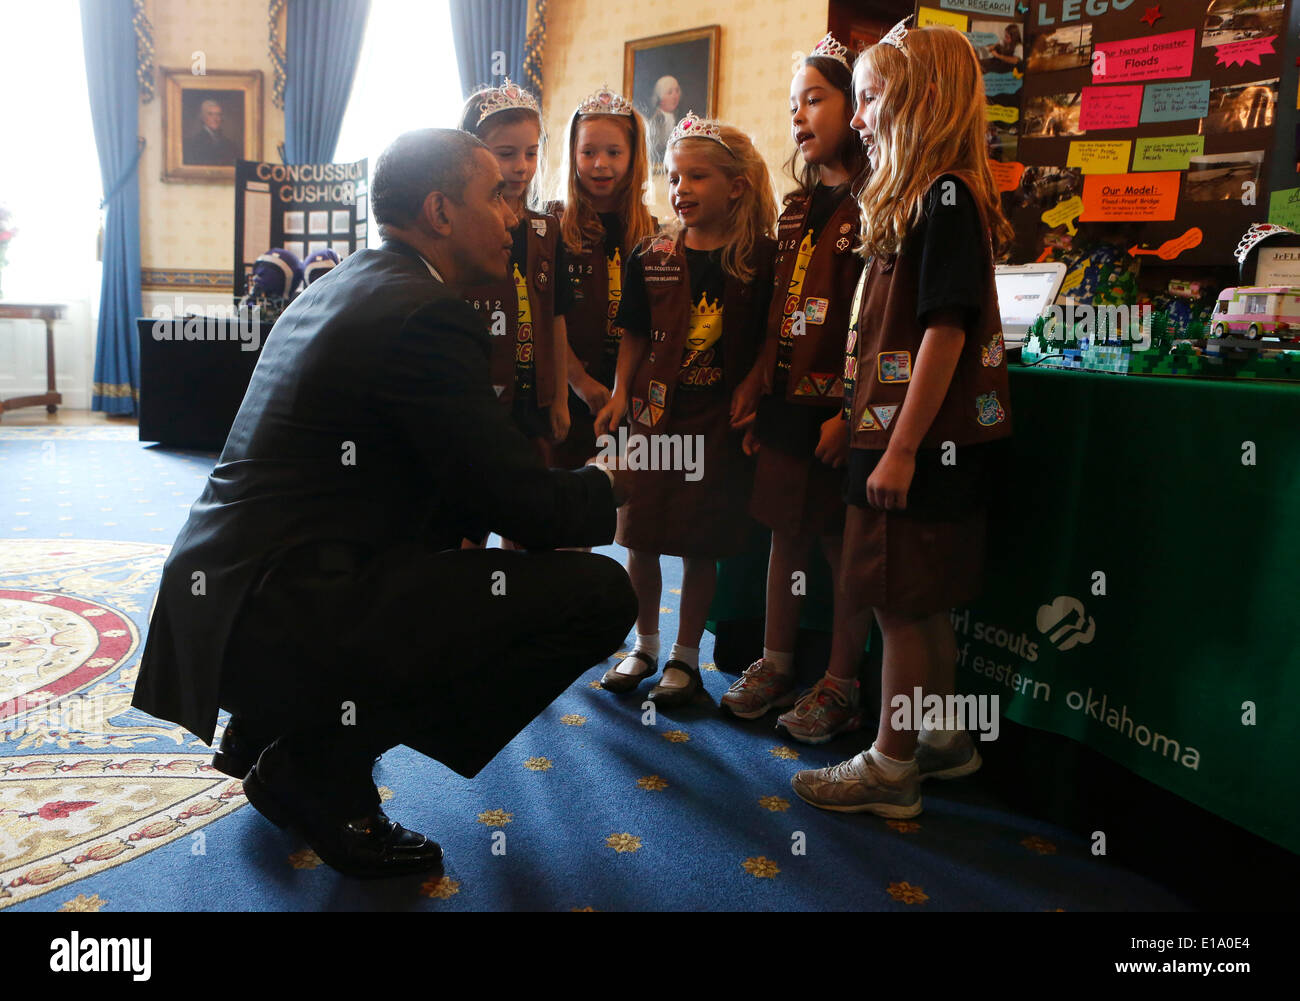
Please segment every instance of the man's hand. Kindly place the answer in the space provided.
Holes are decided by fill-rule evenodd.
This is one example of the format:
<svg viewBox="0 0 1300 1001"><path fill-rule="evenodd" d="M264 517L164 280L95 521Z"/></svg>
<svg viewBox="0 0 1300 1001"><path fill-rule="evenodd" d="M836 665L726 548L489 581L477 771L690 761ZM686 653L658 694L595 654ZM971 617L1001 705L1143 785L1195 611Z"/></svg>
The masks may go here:
<svg viewBox="0 0 1300 1001"><path fill-rule="evenodd" d="M567 393L560 392L556 400L549 408L550 424L550 439L553 444L560 444L566 439L570 428L570 416L568 406Z"/></svg>
<svg viewBox="0 0 1300 1001"><path fill-rule="evenodd" d="M597 415L609 402L611 398L610 390L594 378L585 374L572 385L573 390L586 405L593 416Z"/></svg>
<svg viewBox="0 0 1300 1001"><path fill-rule="evenodd" d="M604 405L596 416L594 423L594 430L597 435L609 433L621 422L627 411L628 405L626 394L617 390L612 395L608 403Z"/></svg>
<svg viewBox="0 0 1300 1001"><path fill-rule="evenodd" d="M847 461L849 453L849 441L848 424L838 412L822 424L819 441L815 451L816 458L836 469L841 468Z"/></svg>
<svg viewBox="0 0 1300 1001"><path fill-rule="evenodd" d="M887 449L866 483L867 503L874 508L886 510L905 510L908 492L915 472L915 456L898 449Z"/></svg>
<svg viewBox="0 0 1300 1001"><path fill-rule="evenodd" d="M604 470L609 477L616 505L621 507L629 499L631 491L631 478L629 473L625 470L615 468L601 457L595 457L586 464L596 466Z"/></svg>

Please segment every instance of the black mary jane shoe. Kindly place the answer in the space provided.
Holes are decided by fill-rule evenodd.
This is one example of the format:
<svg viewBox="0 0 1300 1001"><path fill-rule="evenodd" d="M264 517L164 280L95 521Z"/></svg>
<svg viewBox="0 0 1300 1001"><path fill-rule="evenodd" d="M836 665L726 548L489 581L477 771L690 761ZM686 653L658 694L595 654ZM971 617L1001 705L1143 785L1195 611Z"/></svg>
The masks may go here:
<svg viewBox="0 0 1300 1001"><path fill-rule="evenodd" d="M691 677L686 686L666 688L656 683L647 696L660 709L680 707L691 703L703 690L702 678L698 669L678 660L668 660L664 666L665 675L670 668L676 669Z"/></svg>
<svg viewBox="0 0 1300 1001"><path fill-rule="evenodd" d="M643 681L657 673L657 664L655 658L644 651L635 650L619 662L620 666L626 659L636 659L642 662L645 668L642 672L632 675L619 672L616 665L608 670L602 678L600 684L606 690L620 694L632 691Z"/></svg>
<svg viewBox="0 0 1300 1001"><path fill-rule="evenodd" d="M277 826L296 831L325 863L344 875L359 878L383 878L442 870L443 854L440 845L421 834L407 830L387 817L381 809L362 817L347 819L326 816L310 803L299 798L291 788L267 773L265 751L243 781L244 793L257 811Z"/></svg>

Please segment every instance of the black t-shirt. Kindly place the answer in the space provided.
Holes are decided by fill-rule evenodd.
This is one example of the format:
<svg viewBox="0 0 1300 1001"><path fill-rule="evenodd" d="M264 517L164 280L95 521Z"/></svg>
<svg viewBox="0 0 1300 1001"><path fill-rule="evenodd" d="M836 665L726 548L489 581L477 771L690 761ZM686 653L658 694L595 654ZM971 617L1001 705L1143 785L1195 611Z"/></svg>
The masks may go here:
<svg viewBox="0 0 1300 1001"><path fill-rule="evenodd" d="M604 242L604 249L607 258L612 257L615 249L621 247L624 236L624 226L620 215L616 212L609 213L598 213L598 217L605 231Z"/></svg>
<svg viewBox="0 0 1300 1001"><path fill-rule="evenodd" d="M691 327L678 378L677 391L699 391L722 388L723 356L721 337L726 277L720 249L707 251L685 248L691 294ZM617 324L633 336L648 338L651 326L649 301L645 285L643 258L638 254L629 261L625 270L623 288Z"/></svg>
<svg viewBox="0 0 1300 1001"><path fill-rule="evenodd" d="M988 240L974 198L961 180L944 174L931 187L924 198L922 218L904 240L904 255L919 255L917 320L924 324L930 313L954 309L963 317L966 334L970 337L985 300L983 246ZM955 518L984 504L990 485L996 444L978 444L959 447L956 466L943 466L939 448L918 448L915 473L908 500L909 509L919 517ZM866 507L866 483L883 454L883 450L851 449L845 493L846 502Z"/></svg>
<svg viewBox="0 0 1300 1001"><path fill-rule="evenodd" d="M817 242L827 222L843 200L849 193L849 185L845 183L834 187L819 183L814 190L805 224L805 231L811 228L813 243Z"/></svg>

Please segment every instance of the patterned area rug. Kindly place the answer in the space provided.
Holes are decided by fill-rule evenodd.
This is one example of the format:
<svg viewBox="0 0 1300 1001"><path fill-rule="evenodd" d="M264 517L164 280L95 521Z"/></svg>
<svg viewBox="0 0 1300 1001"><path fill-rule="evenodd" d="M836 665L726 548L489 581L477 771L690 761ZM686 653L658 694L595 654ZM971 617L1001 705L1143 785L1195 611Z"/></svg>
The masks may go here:
<svg viewBox="0 0 1300 1001"><path fill-rule="evenodd" d="M715 703L732 679L713 669L710 637L702 649L709 700L649 720L638 697L617 697L598 688L603 664L586 673L471 782L402 746L385 754L374 775L392 817L441 841L448 856L446 876L363 882L338 877L292 834L277 830L246 805L241 785L210 768L210 749L182 729L139 713L128 704L164 556L215 457L142 446L129 428L0 428L0 909L33 910L586 910L997 910L1182 909L1182 902L1153 883L1091 855L1088 844L1071 833L1010 812L973 778L925 789L925 812L911 822L821 813L798 801L788 786L794 770L842 761L870 742L861 732L812 749L781 738L770 718L743 723L721 717ZM665 559L662 630L670 643L679 601L680 563Z"/></svg>

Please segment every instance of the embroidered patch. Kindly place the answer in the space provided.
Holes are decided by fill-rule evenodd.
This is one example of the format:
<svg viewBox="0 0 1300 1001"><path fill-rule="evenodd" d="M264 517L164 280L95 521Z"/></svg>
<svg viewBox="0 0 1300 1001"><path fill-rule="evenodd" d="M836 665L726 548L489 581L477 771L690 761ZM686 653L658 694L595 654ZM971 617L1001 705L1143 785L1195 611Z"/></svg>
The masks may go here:
<svg viewBox="0 0 1300 1001"><path fill-rule="evenodd" d="M809 376L812 380L818 395L826 395L827 390L834 378L834 373L809 373Z"/></svg>
<svg viewBox="0 0 1300 1001"><path fill-rule="evenodd" d="M652 380L649 384L649 390L648 399L651 404L661 407L665 404L666 388L665 384Z"/></svg>
<svg viewBox="0 0 1300 1001"><path fill-rule="evenodd" d="M872 431L881 430L875 419L872 415L870 409L864 409L857 428L858 431Z"/></svg>
<svg viewBox="0 0 1300 1001"><path fill-rule="evenodd" d="M977 413L977 420L980 425L987 427L995 426L1005 420L1006 414L1004 408L998 400L996 390L992 392L978 396L975 402Z"/></svg>
<svg viewBox="0 0 1300 1001"><path fill-rule="evenodd" d="M878 355L878 380L882 383L905 383L910 381L911 375L910 366L911 362L910 351L895 351L893 352L883 352Z"/></svg>
<svg viewBox="0 0 1300 1001"><path fill-rule="evenodd" d="M994 334L989 344L981 347L981 363L986 367L996 367L1002 364L1004 353L1004 344L1002 332L1000 331Z"/></svg>
<svg viewBox="0 0 1300 1001"><path fill-rule="evenodd" d="M493 389L495 393L498 398L502 395L506 387L503 385L493 385Z"/></svg>
<svg viewBox="0 0 1300 1001"><path fill-rule="evenodd" d="M659 237L652 242L649 249L650 253L672 253L675 248L674 242L671 238L665 237Z"/></svg>
<svg viewBox="0 0 1300 1001"><path fill-rule="evenodd" d="M794 396L813 396L817 395L817 391L814 387L810 378L806 374L799 382L794 391Z"/></svg>
<svg viewBox="0 0 1300 1001"><path fill-rule="evenodd" d="M632 398L631 405L632 417L634 421L642 422L642 416L645 409L645 405L644 401L638 398Z"/></svg>
<svg viewBox="0 0 1300 1001"><path fill-rule="evenodd" d="M888 429L899 408L899 405L878 405L869 407L884 428Z"/></svg>
<svg viewBox="0 0 1300 1001"><path fill-rule="evenodd" d="M663 407L652 405L649 406L650 416L650 423L652 426L658 423L663 414Z"/></svg>
<svg viewBox="0 0 1300 1001"><path fill-rule="evenodd" d="M533 229L540 237L545 237L547 232L547 219L531 219L530 222Z"/></svg>
<svg viewBox="0 0 1300 1001"><path fill-rule="evenodd" d="M844 395L844 385L842 379L836 378L828 390L827 395L836 397Z"/></svg>
<svg viewBox="0 0 1300 1001"><path fill-rule="evenodd" d="M824 324L829 306L829 299L813 297L809 297L805 300L804 311L806 322L810 324Z"/></svg>
<svg viewBox="0 0 1300 1001"><path fill-rule="evenodd" d="M856 324L849 329L846 342L846 353L851 353L855 351L857 338L857 331Z"/></svg>

